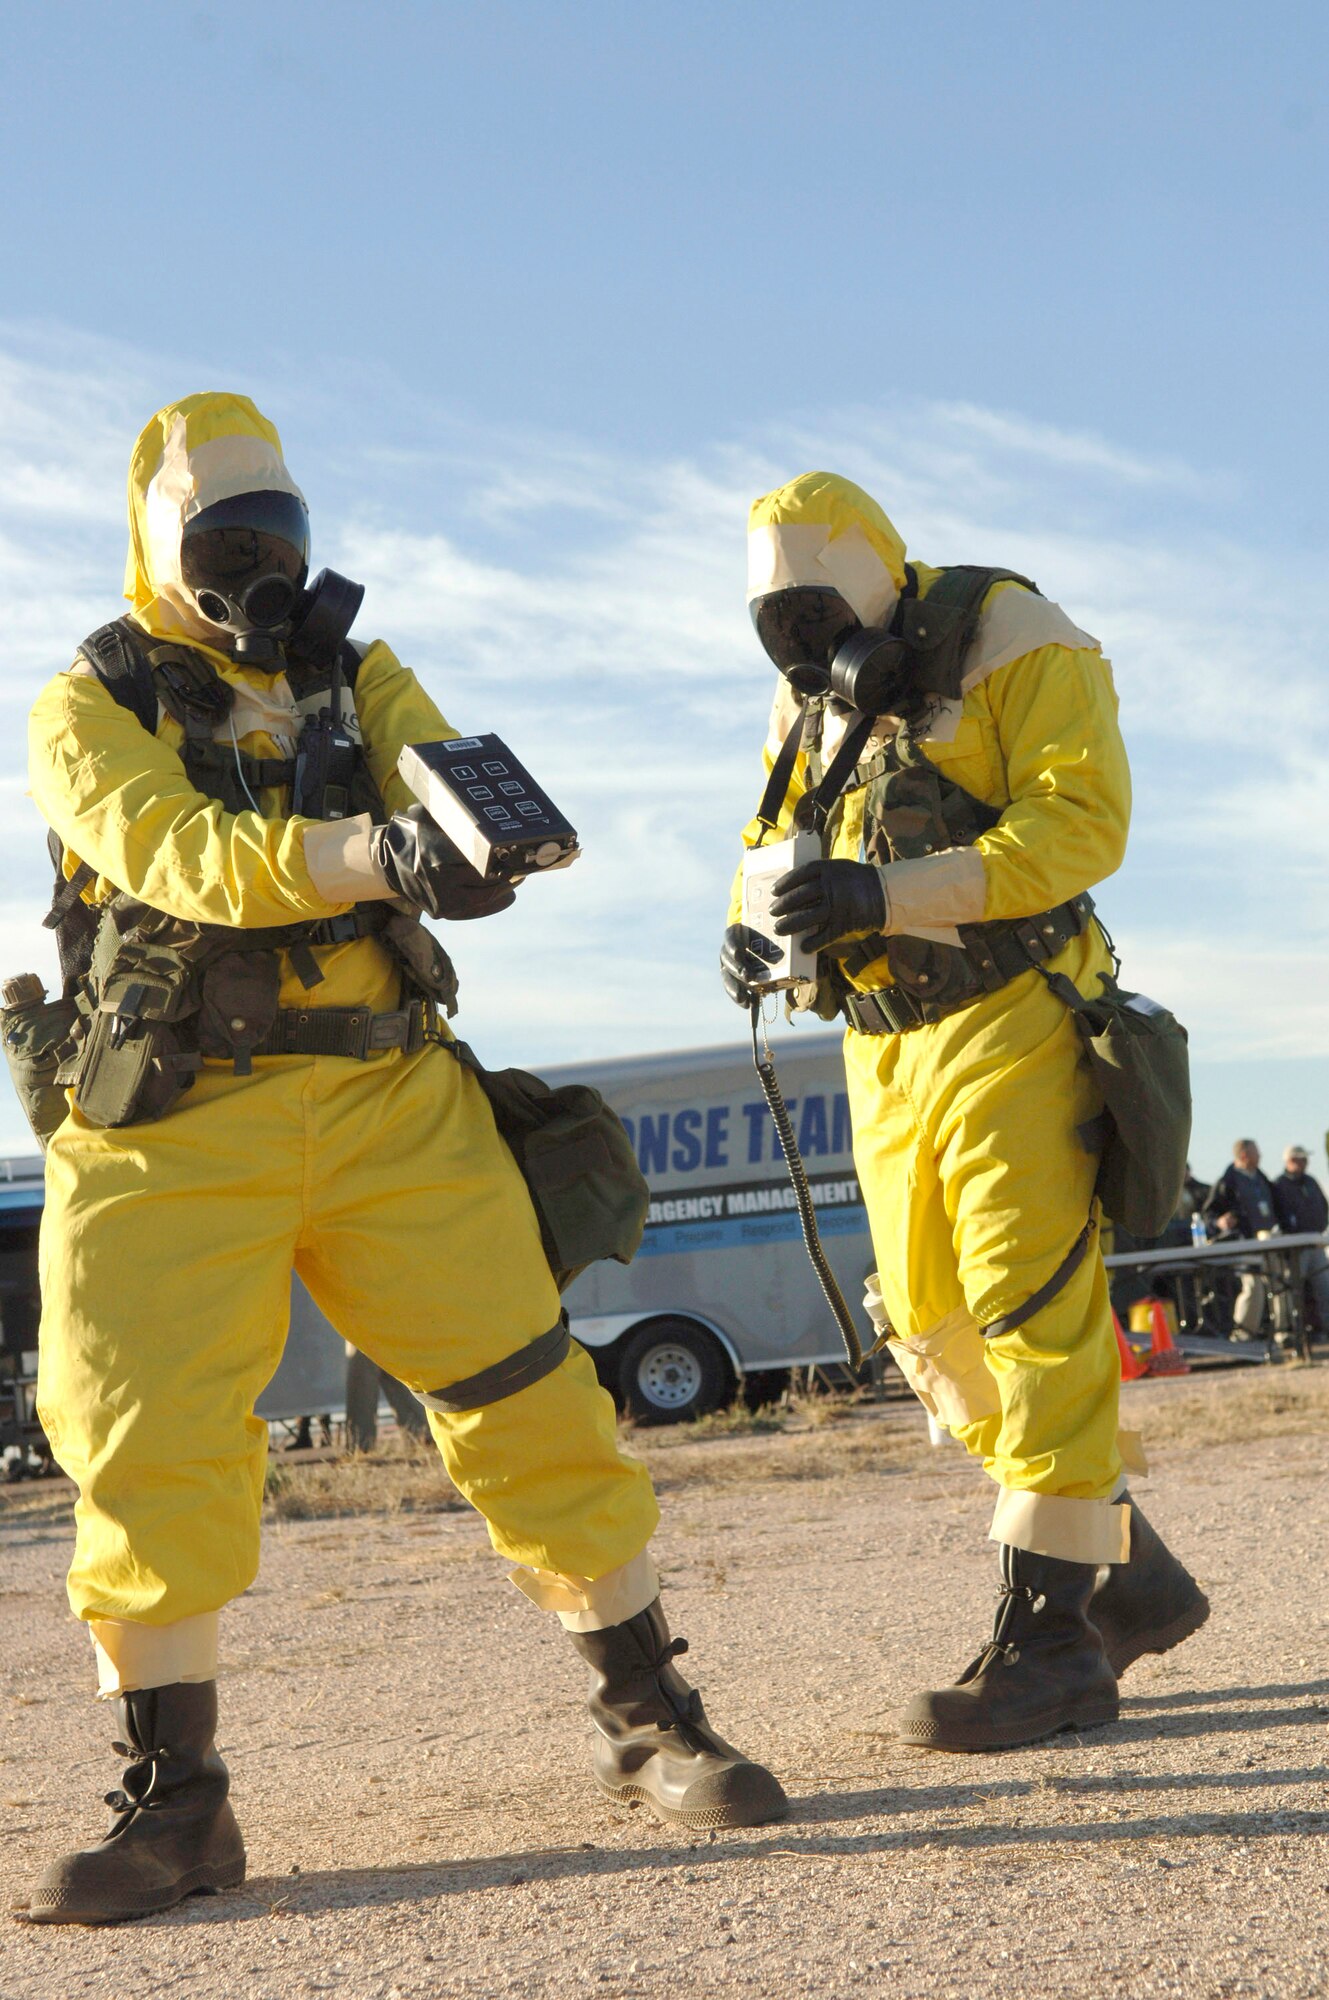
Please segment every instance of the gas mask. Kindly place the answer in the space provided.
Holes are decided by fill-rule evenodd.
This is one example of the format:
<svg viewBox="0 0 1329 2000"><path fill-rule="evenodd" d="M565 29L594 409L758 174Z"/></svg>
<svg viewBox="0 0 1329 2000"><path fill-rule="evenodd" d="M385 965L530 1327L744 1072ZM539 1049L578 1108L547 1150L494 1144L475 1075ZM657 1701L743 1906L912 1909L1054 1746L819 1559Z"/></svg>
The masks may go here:
<svg viewBox="0 0 1329 2000"><path fill-rule="evenodd" d="M303 502L293 493L259 489L216 502L186 522L181 536L180 567L183 584L199 616L218 630L218 637L243 664L276 671L290 658L312 657L335 651L348 632L364 595L363 588L331 571L321 571L308 588L309 522Z"/></svg>
<svg viewBox="0 0 1329 2000"><path fill-rule="evenodd" d="M863 713L875 715L902 713L912 698L909 650L903 641L886 630L863 626L843 596L832 588L795 585L759 597L751 603L752 620L765 651L795 691L805 698L827 695Z"/></svg>

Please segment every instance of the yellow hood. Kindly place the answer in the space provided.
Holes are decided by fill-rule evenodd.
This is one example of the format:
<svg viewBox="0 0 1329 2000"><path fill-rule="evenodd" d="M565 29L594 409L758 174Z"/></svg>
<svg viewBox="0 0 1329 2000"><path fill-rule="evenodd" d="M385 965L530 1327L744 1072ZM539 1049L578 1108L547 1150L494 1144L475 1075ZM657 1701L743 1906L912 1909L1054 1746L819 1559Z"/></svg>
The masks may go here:
<svg viewBox="0 0 1329 2000"><path fill-rule="evenodd" d="M882 624L905 583L905 544L888 517L865 491L844 477L825 472L803 474L753 502L749 518L748 601L794 584L837 589L865 626Z"/></svg>
<svg viewBox="0 0 1329 2000"><path fill-rule="evenodd" d="M157 636L185 635L216 643L216 629L200 619L182 585L180 565L181 534L185 523L211 504L247 491L275 490L303 498L284 465L278 432L246 396L206 391L180 400L159 411L139 435L131 460L128 483L129 541L124 590L140 623Z"/></svg>

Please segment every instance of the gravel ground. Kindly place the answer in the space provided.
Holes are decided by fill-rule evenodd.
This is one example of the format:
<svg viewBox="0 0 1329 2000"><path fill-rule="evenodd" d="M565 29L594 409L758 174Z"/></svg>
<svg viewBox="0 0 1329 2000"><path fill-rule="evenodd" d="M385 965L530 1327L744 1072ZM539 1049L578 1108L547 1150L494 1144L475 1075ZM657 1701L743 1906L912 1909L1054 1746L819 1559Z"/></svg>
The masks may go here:
<svg viewBox="0 0 1329 2000"><path fill-rule="evenodd" d="M1210 1626L1168 1659L1130 1671L1118 1725L1001 1757L937 1756L895 1742L890 1712L918 1686L950 1680L989 1627L994 1574L985 1483L953 1447L926 1453L915 1413L871 1409L831 1428L854 1439L847 1471L826 1455L824 1431L648 1446L665 1476L668 1602L716 1721L781 1774L794 1803L788 1823L747 1833L689 1836L603 1802L585 1780L580 1662L504 1579L475 1517L458 1511L273 1522L260 1583L226 1617L222 1732L251 1863L243 1889L111 1931L48 1930L0 1920L0 2000L77 1995L411 1996L675 1995L826 1996L1307 1996L1329 1993L1326 1911L1329 1448L1308 1426L1326 1370L1286 1371L1287 1435L1268 1435L1268 1375L1133 1389L1130 1418L1175 1433L1179 1398L1222 1399L1221 1443L1166 1445L1140 1497L1214 1598ZM64 1510L29 1493L0 1506L0 1866L11 1903L46 1856L101 1829L100 1795L118 1780L110 1712L87 1701L88 1661L60 1589L71 1536Z"/></svg>

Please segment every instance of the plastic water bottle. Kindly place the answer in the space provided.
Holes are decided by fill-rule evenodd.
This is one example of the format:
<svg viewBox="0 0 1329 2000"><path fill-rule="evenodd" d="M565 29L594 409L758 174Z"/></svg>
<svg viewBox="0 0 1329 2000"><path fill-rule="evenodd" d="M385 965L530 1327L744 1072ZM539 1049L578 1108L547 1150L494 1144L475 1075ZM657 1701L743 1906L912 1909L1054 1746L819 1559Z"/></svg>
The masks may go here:
<svg viewBox="0 0 1329 2000"><path fill-rule="evenodd" d="M1197 1211L1192 1214L1191 1221L1191 1238L1193 1246L1199 1247L1204 1245L1208 1242L1206 1226L1202 1215Z"/></svg>

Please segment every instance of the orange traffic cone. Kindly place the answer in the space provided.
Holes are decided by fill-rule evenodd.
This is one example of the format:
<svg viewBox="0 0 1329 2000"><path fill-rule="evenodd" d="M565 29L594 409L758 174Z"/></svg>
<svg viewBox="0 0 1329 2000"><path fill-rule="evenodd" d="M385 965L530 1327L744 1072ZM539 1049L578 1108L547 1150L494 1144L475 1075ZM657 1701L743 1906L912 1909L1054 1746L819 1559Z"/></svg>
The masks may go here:
<svg viewBox="0 0 1329 2000"><path fill-rule="evenodd" d="M1151 1350L1145 1366L1148 1373L1155 1376L1182 1375L1190 1372L1189 1363L1178 1348L1172 1334L1167 1308L1162 1300L1152 1297L1149 1302L1152 1337Z"/></svg>
<svg viewBox="0 0 1329 2000"><path fill-rule="evenodd" d="M1126 1338L1115 1310L1111 1313L1119 1350L1122 1382L1140 1379L1149 1373L1148 1363L1139 1356Z"/></svg>

